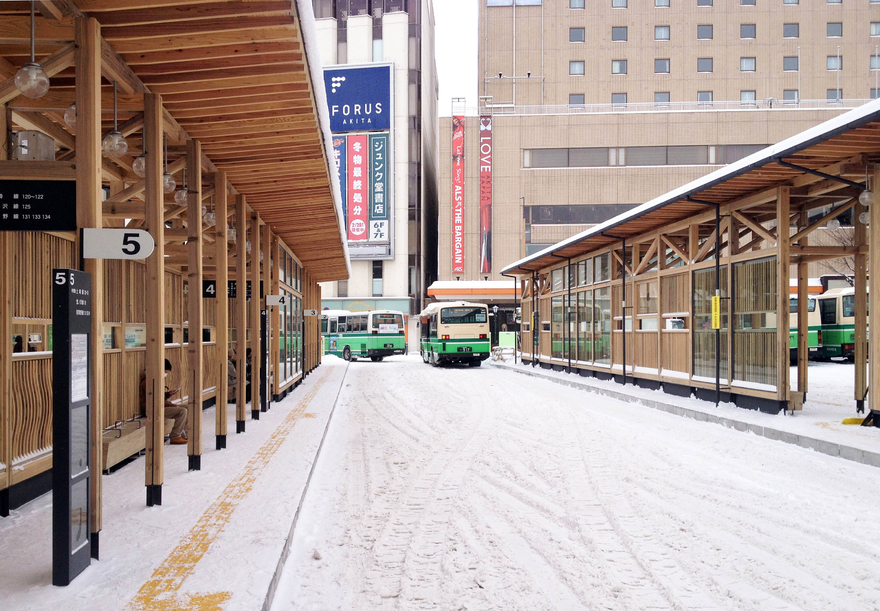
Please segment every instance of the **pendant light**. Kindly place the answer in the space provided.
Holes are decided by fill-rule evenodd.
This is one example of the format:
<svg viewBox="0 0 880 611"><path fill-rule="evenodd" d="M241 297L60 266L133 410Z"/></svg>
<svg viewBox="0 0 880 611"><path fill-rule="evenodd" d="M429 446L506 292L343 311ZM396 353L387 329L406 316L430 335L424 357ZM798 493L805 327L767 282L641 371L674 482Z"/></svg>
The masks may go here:
<svg viewBox="0 0 880 611"><path fill-rule="evenodd" d="M30 61L24 64L17 72L14 78L15 85L21 92L26 97L33 99L41 98L46 94L49 88L49 79L40 64L35 62L35 0L31 0L31 38Z"/></svg>
<svg viewBox="0 0 880 611"><path fill-rule="evenodd" d="M869 212L866 211L859 214L858 221L865 225L868 225L870 221L870 216Z"/></svg>
<svg viewBox="0 0 880 611"><path fill-rule="evenodd" d="M63 118L66 124L71 130L75 131L76 129L77 114L76 113L76 103L74 102L65 110Z"/></svg>
<svg viewBox="0 0 880 611"><path fill-rule="evenodd" d="M237 243L237 233L235 227L229 227L228 225L228 240L235 244Z"/></svg>
<svg viewBox="0 0 880 611"><path fill-rule="evenodd" d="M140 178L144 178L146 171L146 153L142 153L142 154L135 158L132 165L133 172Z"/></svg>
<svg viewBox="0 0 880 611"><path fill-rule="evenodd" d="M186 171L184 168L183 173L183 184L182 188L175 192L174 197L175 201L178 205L182 206L186 205L187 201L188 190L186 186Z"/></svg>
<svg viewBox="0 0 880 611"><path fill-rule="evenodd" d="M869 207L873 204L875 199L873 191L868 190L868 168L866 164L865 190L859 195L859 201L864 207Z"/></svg>
<svg viewBox="0 0 880 611"><path fill-rule="evenodd" d="M840 221L836 218L829 220L826 224L826 228L830 230L835 231L839 229L840 227Z"/></svg>
<svg viewBox="0 0 880 611"><path fill-rule="evenodd" d="M213 210L213 196L211 196L211 210L203 214L205 224L210 227L214 227L216 224L216 216Z"/></svg>
<svg viewBox="0 0 880 611"><path fill-rule="evenodd" d="M123 135L118 130L117 93L117 82L113 81L114 91L114 127L103 140L102 147L106 156L113 158L118 158L126 154L128 150L128 144Z"/></svg>
<svg viewBox="0 0 880 611"><path fill-rule="evenodd" d="M163 177L163 189L165 194L169 194L175 191L176 186L176 182L173 176L168 171L167 137L165 133L164 138L165 156L164 154L165 171Z"/></svg>

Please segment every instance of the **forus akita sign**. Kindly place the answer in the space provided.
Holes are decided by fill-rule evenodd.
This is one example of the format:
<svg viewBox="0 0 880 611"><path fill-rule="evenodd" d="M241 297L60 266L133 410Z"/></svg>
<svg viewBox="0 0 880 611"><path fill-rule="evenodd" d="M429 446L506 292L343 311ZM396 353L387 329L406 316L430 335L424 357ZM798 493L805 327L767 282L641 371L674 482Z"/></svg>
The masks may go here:
<svg viewBox="0 0 880 611"><path fill-rule="evenodd" d="M391 93L392 81L392 65L371 65L369 66L339 67L325 68L324 75L332 132L337 133L357 131L390 130L392 118Z"/></svg>

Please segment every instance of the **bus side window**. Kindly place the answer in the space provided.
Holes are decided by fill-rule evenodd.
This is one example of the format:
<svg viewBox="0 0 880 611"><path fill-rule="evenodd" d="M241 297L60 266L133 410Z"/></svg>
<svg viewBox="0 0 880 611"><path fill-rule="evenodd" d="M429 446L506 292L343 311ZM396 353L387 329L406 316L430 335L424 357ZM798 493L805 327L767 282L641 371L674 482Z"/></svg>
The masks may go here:
<svg viewBox="0 0 880 611"><path fill-rule="evenodd" d="M837 299L824 299L819 301L820 307L821 324L836 324L836 315Z"/></svg>
<svg viewBox="0 0 880 611"><path fill-rule="evenodd" d="M327 333L328 325L328 320L326 319L322 319L321 322L321 331L322 335Z"/></svg>
<svg viewBox="0 0 880 611"><path fill-rule="evenodd" d="M337 331L337 321L335 320L330 320L329 323L329 332L332 333L336 333Z"/></svg>

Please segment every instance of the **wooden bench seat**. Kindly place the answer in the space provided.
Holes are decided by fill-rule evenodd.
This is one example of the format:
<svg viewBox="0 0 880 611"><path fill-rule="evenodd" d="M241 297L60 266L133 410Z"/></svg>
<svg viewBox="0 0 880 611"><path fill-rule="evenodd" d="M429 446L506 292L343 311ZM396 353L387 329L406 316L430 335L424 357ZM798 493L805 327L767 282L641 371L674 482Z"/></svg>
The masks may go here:
<svg viewBox="0 0 880 611"><path fill-rule="evenodd" d="M125 421L116 426L105 429L103 433L103 462L102 469L106 471L126 459L144 450L146 443L146 417ZM165 419L165 426L166 434L173 426L173 419Z"/></svg>

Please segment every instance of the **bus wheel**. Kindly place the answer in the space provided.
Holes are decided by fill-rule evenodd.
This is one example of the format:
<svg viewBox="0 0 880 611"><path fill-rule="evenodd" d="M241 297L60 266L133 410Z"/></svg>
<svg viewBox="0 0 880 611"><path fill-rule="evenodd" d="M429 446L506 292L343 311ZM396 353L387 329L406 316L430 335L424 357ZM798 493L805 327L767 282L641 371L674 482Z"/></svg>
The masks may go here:
<svg viewBox="0 0 880 611"><path fill-rule="evenodd" d="M471 367L479 367L482 365L482 361L477 359L473 360L472 360L467 364Z"/></svg>
<svg viewBox="0 0 880 611"><path fill-rule="evenodd" d="M372 356L370 357L372 362L381 362L383 359L383 357L381 356Z"/></svg>
<svg viewBox="0 0 880 611"><path fill-rule="evenodd" d="M346 361L351 361L351 351L349 346L345 346L343 350L343 359Z"/></svg>

